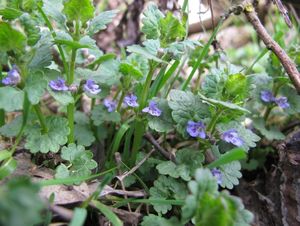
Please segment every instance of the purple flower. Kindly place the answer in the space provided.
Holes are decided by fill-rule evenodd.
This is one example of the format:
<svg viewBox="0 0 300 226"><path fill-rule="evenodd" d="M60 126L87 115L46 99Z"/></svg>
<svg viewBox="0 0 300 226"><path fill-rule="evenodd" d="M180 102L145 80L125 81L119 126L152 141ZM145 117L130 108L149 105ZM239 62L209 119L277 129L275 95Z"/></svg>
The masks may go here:
<svg viewBox="0 0 300 226"><path fill-rule="evenodd" d="M68 91L68 86L66 86L65 81L63 78L60 77L55 80L50 81L48 84L53 91Z"/></svg>
<svg viewBox="0 0 300 226"><path fill-rule="evenodd" d="M134 95L134 94L130 94L126 96L125 95L124 102L127 106L134 107L138 107L139 105L137 102L137 96Z"/></svg>
<svg viewBox="0 0 300 226"><path fill-rule="evenodd" d="M98 86L93 80L88 79L84 85L84 91L90 94L97 95L100 91L101 93L101 89L99 88L99 84Z"/></svg>
<svg viewBox="0 0 300 226"><path fill-rule="evenodd" d="M6 77L2 79L2 83L7 86L10 85L16 85L20 82L21 78L18 70L16 65L13 65L12 69L9 71Z"/></svg>
<svg viewBox="0 0 300 226"><path fill-rule="evenodd" d="M290 103L289 105L287 97L278 97L280 98L276 98L275 101L276 104L283 109L290 107Z"/></svg>
<svg viewBox="0 0 300 226"><path fill-rule="evenodd" d="M200 121L198 122L196 122L189 120L187 124L186 130L191 137L198 137L204 139L205 139L206 136L205 131L205 127L204 123Z"/></svg>
<svg viewBox="0 0 300 226"><path fill-rule="evenodd" d="M267 103L272 102L274 101L274 97L271 91L267 90L263 90L265 91L261 91L260 95L261 93L260 97L262 101Z"/></svg>
<svg viewBox="0 0 300 226"><path fill-rule="evenodd" d="M238 132L234 129L230 129L226 131L221 135L221 139L227 142L228 143L232 143L233 145L238 146L238 147L243 145L244 141L239 137Z"/></svg>
<svg viewBox="0 0 300 226"><path fill-rule="evenodd" d="M115 110L117 106L117 102L109 99L104 99L103 103L106 108L107 108L108 112L111 112L115 111Z"/></svg>
<svg viewBox="0 0 300 226"><path fill-rule="evenodd" d="M217 182L219 185L222 184L222 174L220 170L215 168L214 167L211 171L212 175L216 178Z"/></svg>
<svg viewBox="0 0 300 226"><path fill-rule="evenodd" d="M158 117L160 116L162 112L158 107L156 102L154 101L150 101L149 105L142 110L142 112L147 113L148 113L153 116Z"/></svg>

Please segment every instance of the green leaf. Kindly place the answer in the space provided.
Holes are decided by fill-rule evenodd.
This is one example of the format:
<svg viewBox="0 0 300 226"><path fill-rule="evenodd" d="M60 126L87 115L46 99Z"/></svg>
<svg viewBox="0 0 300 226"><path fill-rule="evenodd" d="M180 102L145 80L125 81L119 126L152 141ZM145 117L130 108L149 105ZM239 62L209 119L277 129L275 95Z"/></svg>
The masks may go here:
<svg viewBox="0 0 300 226"><path fill-rule="evenodd" d="M271 141L274 140L283 140L285 139L285 135L277 128L279 127L273 126L272 126L267 129L265 123L264 119L262 118L256 118L254 119L253 120L253 126L267 139Z"/></svg>
<svg viewBox="0 0 300 226"><path fill-rule="evenodd" d="M87 79L91 79L98 83L101 83L110 86L118 84L120 81L121 74L119 72L119 61L117 60L112 59L102 63L96 71L93 71L89 69L79 68L76 69L75 74L76 74L78 78Z"/></svg>
<svg viewBox="0 0 300 226"><path fill-rule="evenodd" d="M189 168L185 165L178 165L178 166L174 163L170 161L166 161L157 165L156 168L159 172L161 175L165 175L169 176L173 178L179 178L179 177L186 181L189 181L191 178L189 174L190 174Z"/></svg>
<svg viewBox="0 0 300 226"><path fill-rule="evenodd" d="M75 124L74 134L75 138L75 139L79 145L88 146L90 146L95 140L95 138L92 130L91 130L89 125L85 125Z"/></svg>
<svg viewBox="0 0 300 226"><path fill-rule="evenodd" d="M223 95L223 92L228 75L222 70L212 69L210 74L206 75L201 90L206 97L211 98L218 99L222 99Z"/></svg>
<svg viewBox="0 0 300 226"><path fill-rule="evenodd" d="M193 50L197 47L201 46L200 42L192 40L186 40L178 42L173 42L170 44L168 46L165 50L169 53L171 53L173 57L174 57L179 60L181 56L192 51Z"/></svg>
<svg viewBox="0 0 300 226"><path fill-rule="evenodd" d="M0 109L4 109L6 112L10 112L18 110L20 110L23 108L24 92L15 88L7 86L5 87L0 87Z"/></svg>
<svg viewBox="0 0 300 226"><path fill-rule="evenodd" d="M158 132L170 132L173 128L173 122L171 113L171 109L169 108L168 103L166 100L162 99L155 101L158 103L158 107L161 111L162 109L162 114L158 117L148 116L148 124L150 128Z"/></svg>
<svg viewBox="0 0 300 226"><path fill-rule="evenodd" d="M22 116L18 116L15 118L10 122L6 124L0 128L0 134L6 137L16 137L20 130L22 126Z"/></svg>
<svg viewBox="0 0 300 226"><path fill-rule="evenodd" d="M206 166L210 169L214 169L212 168L218 167L225 164L229 163L233 161L245 159L247 157L244 150L240 148L236 148L234 149L233 149L220 156L219 158L208 165Z"/></svg>
<svg viewBox="0 0 300 226"><path fill-rule="evenodd" d="M55 173L55 178L68 178L70 175L70 173L67 166L62 163L56 168Z"/></svg>
<svg viewBox="0 0 300 226"><path fill-rule="evenodd" d="M105 122L119 122L121 119L120 114L117 112L108 112L106 108L102 105L96 105L92 111L92 113L91 117L95 125L98 126Z"/></svg>
<svg viewBox="0 0 300 226"><path fill-rule="evenodd" d="M113 226L123 226L123 224L122 222L114 212L107 206L96 200L93 200L92 203L107 219L111 222Z"/></svg>
<svg viewBox="0 0 300 226"><path fill-rule="evenodd" d="M48 133L42 134L40 125L36 123L32 125L27 127L25 131L26 137L26 141L25 148L29 149L33 153L39 152L46 153L50 151L53 152L59 152L60 146L64 145L67 141L67 137L69 133L68 123L67 119L60 117L50 116L46 118L46 125L48 129Z"/></svg>
<svg viewBox="0 0 300 226"><path fill-rule="evenodd" d="M70 162L72 162L83 153L84 153L85 149L84 147L80 145L76 146L76 144L72 143L73 144L69 144L68 147L63 147L61 151L61 155L62 159L66 160Z"/></svg>
<svg viewBox="0 0 300 226"><path fill-rule="evenodd" d="M43 10L47 16L51 17L53 20L50 22L55 22L58 27L61 28L65 28L65 23L66 19L62 12L63 8L63 4L62 0L43 0Z"/></svg>
<svg viewBox="0 0 300 226"><path fill-rule="evenodd" d="M216 179L212 176L211 172L207 169L198 169L196 173L196 181L189 182L189 186L191 193L186 199L185 204L182 208L182 225L184 225L192 219L193 223L196 225L206 225L225 226L229 225L238 226L249 226L253 219L253 215L249 211L245 210L243 205L240 199L236 197L232 196L226 191L219 192Z"/></svg>
<svg viewBox="0 0 300 226"><path fill-rule="evenodd" d="M199 121L209 117L209 112L208 105L203 102L199 96L194 95L190 92L186 92L178 90L171 90L170 94L169 95L170 100L169 101L169 105L172 110L172 116L174 120L177 124L177 128L179 132L183 135L187 134L186 133L186 126L188 121L191 120Z"/></svg>
<svg viewBox="0 0 300 226"><path fill-rule="evenodd" d="M35 46L33 48L34 54L28 66L31 71L35 71L40 69L42 70L46 67L50 65L52 60L52 55L51 48L52 46L50 33L42 33L42 36Z"/></svg>
<svg viewBox="0 0 300 226"><path fill-rule="evenodd" d="M2 18L8 20L13 20L17 18L22 15L22 12L14 8L8 7L4 8L1 8L0 11L0 15L2 15Z"/></svg>
<svg viewBox="0 0 300 226"><path fill-rule="evenodd" d="M148 39L157 39L160 37L159 24L160 18L161 20L164 16L163 14L154 3L150 3L147 8L143 13L144 17L142 20L142 24L143 24L141 31L145 34L147 40Z"/></svg>
<svg viewBox="0 0 300 226"><path fill-rule="evenodd" d="M69 47L73 49L88 48L92 47L90 45L82 44L79 42L71 40L59 39L55 39L54 42L56 44L64 45Z"/></svg>
<svg viewBox="0 0 300 226"><path fill-rule="evenodd" d="M206 98L206 97L200 94L199 95L201 98L202 99L210 103L223 109L225 108L233 110L237 110L245 113L250 113L250 111L245 108L244 108L240 106L230 102L226 102L210 98Z"/></svg>
<svg viewBox="0 0 300 226"><path fill-rule="evenodd" d="M167 219L160 216L156 216L156 215L151 214L146 216L145 216L142 221L141 226L182 226L179 222L177 218L175 217L170 218L172 219Z"/></svg>
<svg viewBox="0 0 300 226"><path fill-rule="evenodd" d="M194 176L196 169L201 167L205 159L204 154L198 150L197 150L190 148L184 148L177 151L176 152L176 162L180 165L185 165L189 170L189 174L190 176Z"/></svg>
<svg viewBox="0 0 300 226"><path fill-rule="evenodd" d="M45 207L44 203L41 199L38 194L39 190L39 186L30 182L30 179L27 177L15 177L10 180L6 183L1 186L0 191L0 197L1 201L0 206L1 216L0 221L0 225L11 226L22 226L37 225L43 223L42 212Z"/></svg>
<svg viewBox="0 0 300 226"><path fill-rule="evenodd" d="M105 54L101 56L92 63L88 65L89 68L93 68L94 66L102 64L104 62L115 59L116 57L117 56L113 53L109 53Z"/></svg>
<svg viewBox="0 0 300 226"><path fill-rule="evenodd" d="M3 22L0 21L0 51L20 51L24 49L26 39L24 35L20 32L17 30L13 29L9 23Z"/></svg>
<svg viewBox="0 0 300 226"><path fill-rule="evenodd" d="M29 14L25 13L19 18L21 23L24 28L25 32L27 36L27 42L29 46L32 46L36 44L40 38L41 37L40 32L40 30L38 26L38 22L32 18Z"/></svg>
<svg viewBox="0 0 300 226"><path fill-rule="evenodd" d="M29 101L33 104L33 105L38 104L46 89L48 84L44 76L43 72L39 71L35 71L37 72L30 73L28 77L27 78L25 85L25 89L24 89L27 93Z"/></svg>
<svg viewBox="0 0 300 226"><path fill-rule="evenodd" d="M239 180L238 179L242 177L242 175L240 171L241 169L241 165L239 161L233 161L233 162L219 166L222 174L222 182L221 186L225 188L232 189L234 185L238 185L239 184Z"/></svg>
<svg viewBox="0 0 300 226"><path fill-rule="evenodd" d="M226 92L229 96L229 98L231 98L235 100L236 101L241 101L245 99L249 92L249 86L247 78L244 74L238 73L236 74L229 75L227 80L225 84L225 88Z"/></svg>
<svg viewBox="0 0 300 226"><path fill-rule="evenodd" d="M244 144L239 148L243 148L246 152L247 151L251 148L255 147L257 142L260 140L260 137L258 136L250 130L245 128L240 122L234 121L230 121L232 122L219 124L218 123L217 128L221 134L222 133L230 129L236 129L238 133L240 138L244 141Z"/></svg>
<svg viewBox="0 0 300 226"><path fill-rule="evenodd" d="M7 150L1 150L0 155L0 162L2 162L2 161L7 159L11 157L12 156L12 152L11 152Z"/></svg>
<svg viewBox="0 0 300 226"><path fill-rule="evenodd" d="M148 40L143 43L145 47L143 47L139 45L132 45L127 47L127 51L129 52L138 54L145 58L149 60L153 60L160 63L166 63L168 62L164 61L157 57L157 52L160 46L159 41L157 40Z"/></svg>
<svg viewBox="0 0 300 226"><path fill-rule="evenodd" d="M138 68L131 64L124 62L122 63L121 63L119 68L120 72L124 75L129 75L135 77L137 79L143 78L143 74Z"/></svg>
<svg viewBox="0 0 300 226"><path fill-rule="evenodd" d="M106 25L109 23L111 23L113 19L116 15L118 11L119 10L112 10L110 11L106 11L102 12L92 20L89 26L88 31L89 35L91 36L100 31L106 29Z"/></svg>
<svg viewBox="0 0 300 226"><path fill-rule="evenodd" d="M91 170L96 168L97 167L97 163L92 159L94 154L90 151L86 150L83 146L74 144L69 144L68 147L63 147L62 149L62 153L61 155L62 159L69 161L72 165L69 169L69 174L71 177L78 176L87 176L91 175ZM65 166L61 165L59 169L57 170L57 176L62 176L67 175L66 171Z"/></svg>
<svg viewBox="0 0 300 226"><path fill-rule="evenodd" d="M1 164L0 169L0 180L2 180L8 176L9 176L16 170L17 166L17 162L14 158L10 157L10 158L4 161L5 162Z"/></svg>
<svg viewBox="0 0 300 226"><path fill-rule="evenodd" d="M67 105L71 103L74 103L74 99L70 91L54 91L48 86L47 85L47 89L51 96L56 100L63 105Z"/></svg>
<svg viewBox="0 0 300 226"><path fill-rule="evenodd" d="M159 23L160 31L161 36L160 39L164 45L171 43L177 40L177 39L182 40L186 35L186 30L185 25L180 22L174 15L173 17L173 13L169 12L168 12L166 16L166 17L160 19Z"/></svg>
<svg viewBox="0 0 300 226"><path fill-rule="evenodd" d="M63 11L67 17L68 20L71 21L81 21L83 25L84 24L89 20L93 18L94 14L94 8L92 3L91 0L69 0L64 3L64 7Z"/></svg>
<svg viewBox="0 0 300 226"><path fill-rule="evenodd" d="M85 222L87 215L87 210L83 208L80 208L76 207L74 211L72 219L69 225L70 226L83 226Z"/></svg>
<svg viewBox="0 0 300 226"><path fill-rule="evenodd" d="M297 92L294 88L294 87L289 86L285 86L281 89L280 94L282 94L278 96L283 96L287 97L288 101L288 102L290 105L290 107L285 109L284 110L285 113L292 115L296 114L300 112L300 97Z"/></svg>
<svg viewBox="0 0 300 226"><path fill-rule="evenodd" d="M165 199L165 200L174 198L177 199L184 199L187 195L187 189L184 183L180 182L174 178L168 177L161 175L154 183L154 187L150 188L150 200L153 199ZM155 203L157 204L153 204L153 206L156 212L160 213L165 214L170 210L172 209L172 205L170 204L163 204Z"/></svg>

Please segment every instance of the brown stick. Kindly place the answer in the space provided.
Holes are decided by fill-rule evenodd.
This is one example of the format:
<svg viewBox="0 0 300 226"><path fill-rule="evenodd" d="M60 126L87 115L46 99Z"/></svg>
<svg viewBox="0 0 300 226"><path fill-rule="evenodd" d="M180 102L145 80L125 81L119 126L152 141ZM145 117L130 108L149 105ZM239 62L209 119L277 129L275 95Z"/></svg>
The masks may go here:
<svg viewBox="0 0 300 226"><path fill-rule="evenodd" d="M171 153L163 149L158 143L152 135L151 133L146 133L144 136L155 148L157 150L166 158L174 162L175 162L175 156Z"/></svg>
<svg viewBox="0 0 300 226"><path fill-rule="evenodd" d="M248 20L252 25L256 31L259 37L264 43L267 47L269 49L277 56L292 82L298 93L299 95L300 93L300 74L295 64L286 53L280 46L279 44L275 42L272 38L267 32L265 28L261 23L256 13L252 4L246 0L244 4L244 12Z"/></svg>

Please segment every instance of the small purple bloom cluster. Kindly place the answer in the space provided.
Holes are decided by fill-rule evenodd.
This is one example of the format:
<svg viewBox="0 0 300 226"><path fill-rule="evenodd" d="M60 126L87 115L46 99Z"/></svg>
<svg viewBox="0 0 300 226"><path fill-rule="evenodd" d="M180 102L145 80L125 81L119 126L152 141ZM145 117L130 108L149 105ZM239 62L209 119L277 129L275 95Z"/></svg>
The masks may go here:
<svg viewBox="0 0 300 226"><path fill-rule="evenodd" d="M134 108L139 106L139 104L137 102L137 96L133 94L128 94L130 95L125 96L124 100L124 104L127 106L132 107Z"/></svg>
<svg viewBox="0 0 300 226"><path fill-rule="evenodd" d="M221 139L228 143L230 143L234 145L239 147L243 145L244 143L244 142L239 136L238 132L234 129L230 129L226 131L221 134Z"/></svg>
<svg viewBox="0 0 300 226"><path fill-rule="evenodd" d="M77 91L77 86L74 84L70 85L69 88L66 84L66 82L63 78L59 77L57 79L53 80L51 80L48 84L49 86L53 91L60 92L68 91L75 92ZM97 84L92 80L90 79L89 78L83 86L84 91L88 94L96 95L101 92L101 90L98 84Z"/></svg>
<svg viewBox="0 0 300 226"><path fill-rule="evenodd" d="M260 96L261 100L266 103L273 103L273 102L277 104L277 105L283 109L290 107L290 105L289 105L287 97L281 97L275 98L272 92L268 90L263 90L262 92L261 90Z"/></svg>
<svg viewBox="0 0 300 226"><path fill-rule="evenodd" d="M96 95L101 92L101 89L99 88L99 84L98 86L93 80L88 79L84 85L83 88L84 86L84 90L86 93Z"/></svg>
<svg viewBox="0 0 300 226"><path fill-rule="evenodd" d="M103 103L106 108L107 108L108 112L112 112L116 110L117 104L117 102L113 100L111 100L107 98L105 99L104 99Z"/></svg>
<svg viewBox="0 0 300 226"><path fill-rule="evenodd" d="M216 168L215 168L211 170L212 175L216 178L217 182L219 185L222 184L222 174L220 170Z"/></svg>
<svg viewBox="0 0 300 226"><path fill-rule="evenodd" d="M162 111L158 108L158 104L154 101L150 101L149 105L142 110L142 112L147 113L153 116L158 117L162 114Z"/></svg>
<svg viewBox="0 0 300 226"><path fill-rule="evenodd" d="M49 83L50 88L54 91L68 91L69 89L67 85L65 84L65 80L62 78L60 77L55 80L51 80Z"/></svg>
<svg viewBox="0 0 300 226"><path fill-rule="evenodd" d="M196 122L189 120L187 124L186 129L187 133L192 137L198 137L204 139L206 138L205 130L205 126L203 122L201 121Z"/></svg>
<svg viewBox="0 0 300 226"><path fill-rule="evenodd" d="M2 79L2 83L6 86L14 86L18 84L21 80L21 79L18 69L16 65L13 65L12 69L9 71L6 77Z"/></svg>

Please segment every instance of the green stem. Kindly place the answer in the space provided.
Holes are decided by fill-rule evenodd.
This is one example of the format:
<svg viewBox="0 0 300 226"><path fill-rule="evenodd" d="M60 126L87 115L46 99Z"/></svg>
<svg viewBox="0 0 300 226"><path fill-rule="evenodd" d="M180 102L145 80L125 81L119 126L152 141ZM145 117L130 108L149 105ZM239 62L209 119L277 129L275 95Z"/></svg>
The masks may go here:
<svg viewBox="0 0 300 226"><path fill-rule="evenodd" d="M48 132L48 130L44 116L42 112L39 104L35 104L37 105L33 105L33 107L35 111L35 112L38 117L40 123L42 134L44 134Z"/></svg>
<svg viewBox="0 0 300 226"><path fill-rule="evenodd" d="M198 75L197 79L195 83L195 86L193 91L194 95L199 89L201 80L201 69L198 69Z"/></svg>
<svg viewBox="0 0 300 226"><path fill-rule="evenodd" d="M273 108L273 106L267 106L266 110L263 117L265 122L267 123L268 118Z"/></svg>
<svg viewBox="0 0 300 226"><path fill-rule="evenodd" d="M200 55L197 60L194 64L191 72L188 77L185 81L183 85L182 86L181 90L185 91L191 80L192 80L193 76L199 67L203 59L208 55L209 51L209 49L213 41L214 41L218 31L220 28L223 22L223 19L221 19L219 23L213 32L209 40L203 48L200 54Z"/></svg>
<svg viewBox="0 0 300 226"><path fill-rule="evenodd" d="M178 78L180 74L180 73L182 70L188 58L188 56L186 56L182 61L173 80L171 81L168 89L165 95L164 94L165 98L166 98L171 90L174 84Z"/></svg>
<svg viewBox="0 0 300 226"><path fill-rule="evenodd" d="M146 79L145 83L144 83L142 95L140 100L140 104L139 111L141 111L145 106L147 100L148 94L152 80L154 70L150 62L150 68L147 76Z"/></svg>
<svg viewBox="0 0 300 226"><path fill-rule="evenodd" d="M5 111L2 109L0 109L0 127L4 125L5 123Z"/></svg>
<svg viewBox="0 0 300 226"><path fill-rule="evenodd" d="M38 10L41 14L47 26L51 32L51 34L54 40L57 36L51 23L49 19L43 10L40 6L37 6ZM57 44L58 50L62 60L64 68L66 75L68 75L68 66L64 52L62 47L60 46L62 45Z"/></svg>
<svg viewBox="0 0 300 226"><path fill-rule="evenodd" d="M68 123L70 131L69 135L68 136L68 143L74 143L74 121L75 105L75 101L74 103L70 103L67 107L67 111ZM76 63L76 57L77 49L72 49L71 58L69 66L69 73L67 77L67 84L70 85L74 82L75 69ZM75 28L75 32L74 39L75 41L79 40L80 32L80 25L78 21L76 21Z"/></svg>
<svg viewBox="0 0 300 226"><path fill-rule="evenodd" d="M216 124L223 111L223 109L217 109L216 112L212 118L208 126L207 127L207 132L210 132L212 134L214 132Z"/></svg>
<svg viewBox="0 0 300 226"><path fill-rule="evenodd" d="M119 113L121 108L121 107L126 94L127 93L122 90L121 96L118 103L117 110Z"/></svg>

